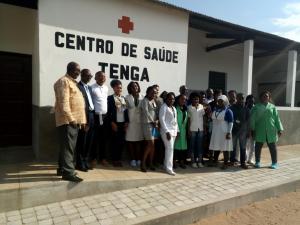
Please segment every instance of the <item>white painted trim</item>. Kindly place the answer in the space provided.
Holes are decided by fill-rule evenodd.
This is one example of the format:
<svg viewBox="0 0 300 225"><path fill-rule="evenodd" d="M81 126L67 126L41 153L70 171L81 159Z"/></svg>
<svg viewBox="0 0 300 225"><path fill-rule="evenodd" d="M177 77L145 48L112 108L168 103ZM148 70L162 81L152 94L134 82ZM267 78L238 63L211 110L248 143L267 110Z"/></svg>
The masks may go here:
<svg viewBox="0 0 300 225"><path fill-rule="evenodd" d="M277 110L284 111L300 111L300 107L280 107L276 106Z"/></svg>

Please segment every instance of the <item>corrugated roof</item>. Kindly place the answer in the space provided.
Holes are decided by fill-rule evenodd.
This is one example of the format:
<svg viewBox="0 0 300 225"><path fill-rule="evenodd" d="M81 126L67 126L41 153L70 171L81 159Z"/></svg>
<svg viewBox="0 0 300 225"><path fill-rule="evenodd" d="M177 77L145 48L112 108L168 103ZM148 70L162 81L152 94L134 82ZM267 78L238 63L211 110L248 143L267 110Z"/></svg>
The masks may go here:
<svg viewBox="0 0 300 225"><path fill-rule="evenodd" d="M175 5L163 1L157 0L148 0L150 1L165 7L171 8L185 12L189 14L190 18L190 26L193 26L193 22L199 20L199 22L204 21L206 21L212 24L216 24L229 28L238 32L255 34L263 37L275 40L284 42L289 45L294 46L299 49L300 47L300 42L299 42L273 34L258 30L240 25L236 24L216 18L206 15Z"/></svg>

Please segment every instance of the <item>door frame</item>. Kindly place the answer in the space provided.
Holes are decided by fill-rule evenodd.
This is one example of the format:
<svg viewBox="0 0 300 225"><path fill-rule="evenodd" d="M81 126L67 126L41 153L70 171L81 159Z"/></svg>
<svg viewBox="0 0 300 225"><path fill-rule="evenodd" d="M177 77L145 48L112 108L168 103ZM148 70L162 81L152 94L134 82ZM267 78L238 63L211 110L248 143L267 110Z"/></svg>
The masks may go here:
<svg viewBox="0 0 300 225"><path fill-rule="evenodd" d="M30 104L30 111L31 116L30 121L31 125L30 136L30 145L17 145L19 144L13 145L9 145L5 147L0 147L3 148L9 148L17 146L32 146L33 144L33 121L32 114L33 116L32 99L33 94L32 91L33 76L32 71L32 55L28 54L13 52L1 51L0 49L0 56L19 56L25 58L30 61L30 65L28 68L28 73L30 76L28 84L29 85L28 89L30 89L30 103L28 97L28 104Z"/></svg>

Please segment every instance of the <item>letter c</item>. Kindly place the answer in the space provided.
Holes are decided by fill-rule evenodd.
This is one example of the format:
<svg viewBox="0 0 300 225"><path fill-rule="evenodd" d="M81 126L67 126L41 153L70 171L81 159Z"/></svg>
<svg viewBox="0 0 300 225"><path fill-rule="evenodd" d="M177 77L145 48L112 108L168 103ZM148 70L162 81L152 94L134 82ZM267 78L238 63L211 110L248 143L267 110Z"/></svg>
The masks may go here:
<svg viewBox="0 0 300 225"><path fill-rule="evenodd" d="M56 47L60 47L60 48L64 47L64 43L63 42L59 42L59 38L61 37L64 38L64 34L60 32L55 32L55 45Z"/></svg>

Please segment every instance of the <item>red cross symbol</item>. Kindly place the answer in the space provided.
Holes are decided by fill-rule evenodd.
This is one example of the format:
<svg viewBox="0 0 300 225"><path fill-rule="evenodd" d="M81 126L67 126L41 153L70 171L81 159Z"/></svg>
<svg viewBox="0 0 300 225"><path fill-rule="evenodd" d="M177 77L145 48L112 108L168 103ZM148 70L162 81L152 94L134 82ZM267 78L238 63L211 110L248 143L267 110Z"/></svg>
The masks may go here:
<svg viewBox="0 0 300 225"><path fill-rule="evenodd" d="M134 23L130 21L130 17L124 16L123 15L121 20L120 18L118 21L118 28L121 28L122 29L122 33L124 33L129 34L131 30L132 31L134 28Z"/></svg>

